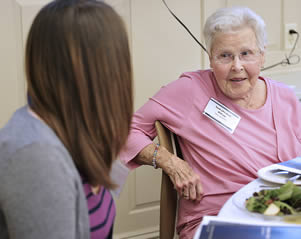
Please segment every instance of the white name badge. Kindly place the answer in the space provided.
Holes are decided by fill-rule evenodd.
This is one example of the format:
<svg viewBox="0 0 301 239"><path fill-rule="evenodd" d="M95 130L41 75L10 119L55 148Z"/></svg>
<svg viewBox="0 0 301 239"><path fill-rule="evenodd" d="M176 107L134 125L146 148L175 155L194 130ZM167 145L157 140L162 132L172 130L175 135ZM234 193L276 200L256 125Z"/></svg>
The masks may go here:
<svg viewBox="0 0 301 239"><path fill-rule="evenodd" d="M204 110L203 114L227 130L232 134L235 130L241 118L241 117L232 111L224 105L212 98L211 98L208 103L205 109Z"/></svg>

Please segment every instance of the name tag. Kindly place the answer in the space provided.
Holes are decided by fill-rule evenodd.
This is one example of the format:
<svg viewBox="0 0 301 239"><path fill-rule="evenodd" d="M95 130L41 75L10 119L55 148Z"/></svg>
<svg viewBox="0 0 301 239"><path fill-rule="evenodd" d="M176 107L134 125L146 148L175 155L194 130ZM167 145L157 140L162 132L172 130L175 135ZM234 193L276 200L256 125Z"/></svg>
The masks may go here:
<svg viewBox="0 0 301 239"><path fill-rule="evenodd" d="M224 105L212 98L211 98L208 103L205 109L204 110L203 114L227 130L232 134L233 134L241 118L241 117L232 111Z"/></svg>

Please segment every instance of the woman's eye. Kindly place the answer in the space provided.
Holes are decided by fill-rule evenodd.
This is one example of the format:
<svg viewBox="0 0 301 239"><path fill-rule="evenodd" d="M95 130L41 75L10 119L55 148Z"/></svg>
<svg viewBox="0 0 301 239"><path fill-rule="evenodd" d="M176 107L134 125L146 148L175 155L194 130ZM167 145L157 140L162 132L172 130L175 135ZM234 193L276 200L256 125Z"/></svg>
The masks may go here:
<svg viewBox="0 0 301 239"><path fill-rule="evenodd" d="M231 58L232 55L229 53L222 53L221 55L220 53L220 58Z"/></svg>
<svg viewBox="0 0 301 239"><path fill-rule="evenodd" d="M245 56L252 55L252 52L250 51L244 51L240 53L242 54L240 55Z"/></svg>

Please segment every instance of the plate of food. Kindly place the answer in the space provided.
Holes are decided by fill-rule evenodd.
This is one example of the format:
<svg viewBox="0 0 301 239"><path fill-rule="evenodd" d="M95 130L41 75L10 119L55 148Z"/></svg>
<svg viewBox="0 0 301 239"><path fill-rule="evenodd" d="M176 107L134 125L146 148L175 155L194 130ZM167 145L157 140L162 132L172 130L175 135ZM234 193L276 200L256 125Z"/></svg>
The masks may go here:
<svg viewBox="0 0 301 239"><path fill-rule="evenodd" d="M297 185L301 185L301 157L298 157L293 159L283 162L277 164L273 164L260 169L257 173L258 173L258 177L267 181L279 184L284 184L289 180L293 178L293 183Z"/></svg>
<svg viewBox="0 0 301 239"><path fill-rule="evenodd" d="M260 217L266 220L270 220L283 221L294 223L301 223L301 188L291 182L288 182L280 187L266 188L257 188L253 190L247 190L240 192L243 194L235 194L233 197L233 203L242 210L246 211L246 212L255 217Z"/></svg>

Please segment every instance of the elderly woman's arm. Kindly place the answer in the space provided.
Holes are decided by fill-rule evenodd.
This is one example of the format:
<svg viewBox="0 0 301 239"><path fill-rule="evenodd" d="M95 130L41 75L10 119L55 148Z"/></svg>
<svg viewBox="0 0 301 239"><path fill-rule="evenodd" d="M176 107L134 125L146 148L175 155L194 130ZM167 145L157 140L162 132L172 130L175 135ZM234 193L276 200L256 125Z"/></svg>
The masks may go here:
<svg viewBox="0 0 301 239"><path fill-rule="evenodd" d="M156 162L158 167L162 169L170 178L180 196L190 200L195 200L199 201L202 197L202 187L199 175L192 170L188 163L167 151L163 146L159 146L158 151L156 158ZM140 151L140 153L135 157L134 161L139 164L152 165L153 154L156 146L153 143L148 145Z"/></svg>
<svg viewBox="0 0 301 239"><path fill-rule="evenodd" d="M151 165L156 145L152 142L157 135L155 127L155 123L158 119L168 128L176 134L180 131L190 112L194 106L193 102L196 88L192 80L188 77L184 75L178 80L173 82L163 87L138 110L134 113L130 134L127 143L120 154L120 158L129 168L133 169L141 165ZM164 147L160 146L156 158L156 162L158 167L162 168L165 173L169 176L180 196L193 200L201 200L202 188L199 175L189 166L187 162L168 152Z"/></svg>

